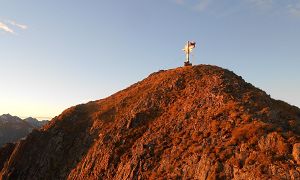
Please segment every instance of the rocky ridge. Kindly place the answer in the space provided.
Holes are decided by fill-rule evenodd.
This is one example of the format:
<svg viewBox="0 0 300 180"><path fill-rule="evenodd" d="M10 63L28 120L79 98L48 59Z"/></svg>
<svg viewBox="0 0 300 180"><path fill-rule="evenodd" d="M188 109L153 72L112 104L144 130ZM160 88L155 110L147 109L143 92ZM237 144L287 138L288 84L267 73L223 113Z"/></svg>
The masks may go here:
<svg viewBox="0 0 300 180"><path fill-rule="evenodd" d="M199 65L200 66L185 67L154 73L147 78L107 98L75 106L66 110L41 129L33 131L27 138L14 145L6 146L0 150L0 179L271 179L300 179L300 109L284 102L273 99L263 91L254 87L232 72L215 66Z"/></svg>
<svg viewBox="0 0 300 180"><path fill-rule="evenodd" d="M42 120L40 121L35 118L29 117L23 120L28 123L35 128L39 128L43 126L49 122L48 120Z"/></svg>

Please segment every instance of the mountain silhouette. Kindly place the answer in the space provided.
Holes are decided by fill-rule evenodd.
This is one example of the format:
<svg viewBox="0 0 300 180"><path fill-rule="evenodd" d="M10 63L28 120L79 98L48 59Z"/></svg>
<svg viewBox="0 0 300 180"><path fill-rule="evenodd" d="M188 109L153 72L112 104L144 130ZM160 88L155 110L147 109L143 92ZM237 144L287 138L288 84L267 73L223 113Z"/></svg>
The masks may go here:
<svg viewBox="0 0 300 180"><path fill-rule="evenodd" d="M33 128L39 128L48 122L49 121L39 121L36 119L32 118L28 118L23 120L17 116L13 116L9 114L4 114L0 116L0 147L1 147L6 143L11 143L17 141L22 138L26 136L31 132Z"/></svg>
<svg viewBox="0 0 300 180"><path fill-rule="evenodd" d="M27 137L16 144L9 144L0 150L0 178L5 179L275 179L300 179L300 110L282 101L272 99L268 94L248 83L232 72L215 66L205 65L183 67L154 73L145 79L107 98L75 106L66 110L41 129L32 131Z"/></svg>
<svg viewBox="0 0 300 180"><path fill-rule="evenodd" d="M40 121L35 118L29 117L23 120L25 121L35 128L39 128L48 123L50 121L46 120L42 120Z"/></svg>
<svg viewBox="0 0 300 180"><path fill-rule="evenodd" d="M28 123L16 116L12 116L9 114L5 114L0 116L0 147L4 145L3 144L10 142L14 142L24 137L32 131L33 127Z"/></svg>

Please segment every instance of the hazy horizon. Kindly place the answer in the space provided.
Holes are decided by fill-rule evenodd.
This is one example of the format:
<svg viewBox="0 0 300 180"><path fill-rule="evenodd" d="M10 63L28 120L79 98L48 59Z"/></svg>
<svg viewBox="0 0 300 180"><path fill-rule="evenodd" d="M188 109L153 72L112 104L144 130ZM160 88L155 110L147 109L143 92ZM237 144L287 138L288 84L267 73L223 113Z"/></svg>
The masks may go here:
<svg viewBox="0 0 300 180"><path fill-rule="evenodd" d="M3 113L5 114L0 114L0 116L10 114L8 115L15 116L16 116L23 120L27 119L28 118L33 118L41 121L42 120L50 120L54 117L39 117L25 116L18 116L13 114L7 113Z"/></svg>
<svg viewBox="0 0 300 180"><path fill-rule="evenodd" d="M2 3L0 9L0 65L1 69L0 74L1 89L0 98L0 114L9 114L21 117L47 117L52 118L58 115L67 108L81 103L104 98L136 82L161 69L169 69L182 66L185 57L182 48L187 40L193 40L197 43L192 60L192 64L213 64L233 71L244 78L248 82L270 94L272 98L279 99L296 106L300 107L300 72L298 68L300 64L300 2L295 0L243 0L239 1L231 0L224 2L213 0L184 0L140 1L136 0L122 1L73 1L69 0L37 1L30 0L24 1L11 0Z"/></svg>

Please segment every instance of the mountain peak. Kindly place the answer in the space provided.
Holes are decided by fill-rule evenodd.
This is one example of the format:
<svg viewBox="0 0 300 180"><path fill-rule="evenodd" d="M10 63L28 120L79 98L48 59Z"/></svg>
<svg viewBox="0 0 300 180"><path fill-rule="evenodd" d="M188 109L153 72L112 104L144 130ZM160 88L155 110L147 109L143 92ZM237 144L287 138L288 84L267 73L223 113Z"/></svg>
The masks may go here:
<svg viewBox="0 0 300 180"><path fill-rule="evenodd" d="M154 73L145 79L107 98L75 106L66 110L40 130L34 131L23 141L19 142L13 154L7 155L10 159L0 172L1 178L20 177L31 177L47 179L82 179L86 178L97 179L155 179L163 177L170 179L188 179L192 178L205 179L215 178L240 179L283 177L298 177L299 173L300 153L300 112L298 108L273 99L263 91L254 87L232 72L215 66L205 65L178 68Z"/></svg>
<svg viewBox="0 0 300 180"><path fill-rule="evenodd" d="M14 117L8 113L6 114L4 114L0 116L0 118L5 118Z"/></svg>
<svg viewBox="0 0 300 180"><path fill-rule="evenodd" d="M16 116L13 116L9 114L4 114L0 116L0 120L5 121L9 121L13 122L14 121L15 122L22 121L22 119Z"/></svg>

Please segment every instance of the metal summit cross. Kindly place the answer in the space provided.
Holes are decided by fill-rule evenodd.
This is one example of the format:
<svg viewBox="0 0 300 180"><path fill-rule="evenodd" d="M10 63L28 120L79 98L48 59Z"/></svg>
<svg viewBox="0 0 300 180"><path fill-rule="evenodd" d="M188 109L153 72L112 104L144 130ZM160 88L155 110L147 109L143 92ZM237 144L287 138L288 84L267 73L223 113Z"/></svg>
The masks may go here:
<svg viewBox="0 0 300 180"><path fill-rule="evenodd" d="M196 42L192 41L187 41L187 43L184 48L185 49L181 49L185 52L186 56L186 59L184 63L184 66L192 66L192 63L190 61L190 54L195 47L196 46Z"/></svg>

